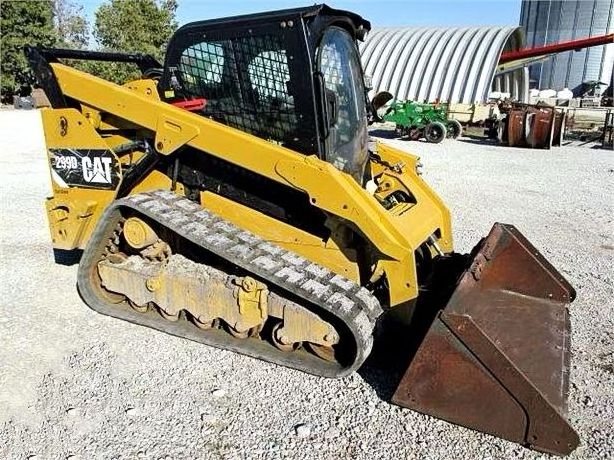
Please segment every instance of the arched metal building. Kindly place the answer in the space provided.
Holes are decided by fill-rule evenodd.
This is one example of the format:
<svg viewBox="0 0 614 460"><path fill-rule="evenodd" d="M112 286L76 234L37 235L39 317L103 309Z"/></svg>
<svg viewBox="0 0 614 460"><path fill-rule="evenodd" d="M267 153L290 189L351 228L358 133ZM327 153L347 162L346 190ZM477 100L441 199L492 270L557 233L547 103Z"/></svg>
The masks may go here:
<svg viewBox="0 0 614 460"><path fill-rule="evenodd" d="M520 27L417 28L402 27L398 28L381 28L373 30L360 48L362 61L366 74L371 76L375 92L388 91L397 98L429 102L470 103L487 101L492 87L512 93L513 98L523 101L528 100L528 72L523 67L498 77L494 83L496 68L502 51L513 51L523 48L525 43L524 35Z"/></svg>

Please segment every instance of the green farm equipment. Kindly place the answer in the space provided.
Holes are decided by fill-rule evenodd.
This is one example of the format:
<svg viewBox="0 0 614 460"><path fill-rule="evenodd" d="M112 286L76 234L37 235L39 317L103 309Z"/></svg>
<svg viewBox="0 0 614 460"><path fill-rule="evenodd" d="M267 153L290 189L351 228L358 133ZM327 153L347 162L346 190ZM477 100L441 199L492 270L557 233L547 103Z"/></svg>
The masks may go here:
<svg viewBox="0 0 614 460"><path fill-rule="evenodd" d="M393 96L387 92L379 92L372 101L373 110L375 121L387 121L395 123L398 134L414 140L424 137L429 143L440 143L445 137L458 138L462 132L462 126L458 120L447 118L447 104L433 104L394 100Z"/></svg>

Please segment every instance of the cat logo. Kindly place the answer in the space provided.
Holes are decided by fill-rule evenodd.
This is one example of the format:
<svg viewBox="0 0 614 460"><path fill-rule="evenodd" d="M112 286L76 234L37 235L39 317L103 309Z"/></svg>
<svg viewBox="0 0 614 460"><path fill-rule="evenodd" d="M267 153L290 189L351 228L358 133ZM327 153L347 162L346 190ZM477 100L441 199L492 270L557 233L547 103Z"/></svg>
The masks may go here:
<svg viewBox="0 0 614 460"><path fill-rule="evenodd" d="M82 157L82 163L83 177L86 182L92 183L111 184L111 168L112 158L104 157Z"/></svg>

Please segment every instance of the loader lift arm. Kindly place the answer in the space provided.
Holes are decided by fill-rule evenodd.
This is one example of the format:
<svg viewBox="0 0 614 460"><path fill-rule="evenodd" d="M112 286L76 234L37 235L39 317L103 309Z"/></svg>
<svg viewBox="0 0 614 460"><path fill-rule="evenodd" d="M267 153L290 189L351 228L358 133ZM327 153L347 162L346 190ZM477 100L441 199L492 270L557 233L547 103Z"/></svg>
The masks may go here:
<svg viewBox="0 0 614 460"><path fill-rule="evenodd" d="M102 52L98 51L80 50L26 46L25 53L31 68L35 74L36 80L44 90L53 108L59 108L66 107L66 101L55 76L50 66L51 63L56 62L60 59L81 60L85 60L105 62L112 62L131 63L137 65L140 71L144 73L152 69L161 69L162 65L152 56L147 54L133 53Z"/></svg>

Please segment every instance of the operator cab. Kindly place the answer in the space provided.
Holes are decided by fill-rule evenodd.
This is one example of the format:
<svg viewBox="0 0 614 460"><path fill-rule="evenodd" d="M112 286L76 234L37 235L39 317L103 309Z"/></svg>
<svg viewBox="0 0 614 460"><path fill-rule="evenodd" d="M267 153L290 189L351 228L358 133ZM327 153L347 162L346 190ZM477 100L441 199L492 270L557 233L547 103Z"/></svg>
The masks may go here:
<svg viewBox="0 0 614 460"><path fill-rule="evenodd" d="M370 23L354 13L331 9L324 4L311 7L286 10L190 23L180 28L171 39L159 88L162 99L169 102L202 100L196 113L307 155L315 154L362 183L368 158L367 141L367 99L362 68L356 42L363 39L370 28Z"/></svg>

